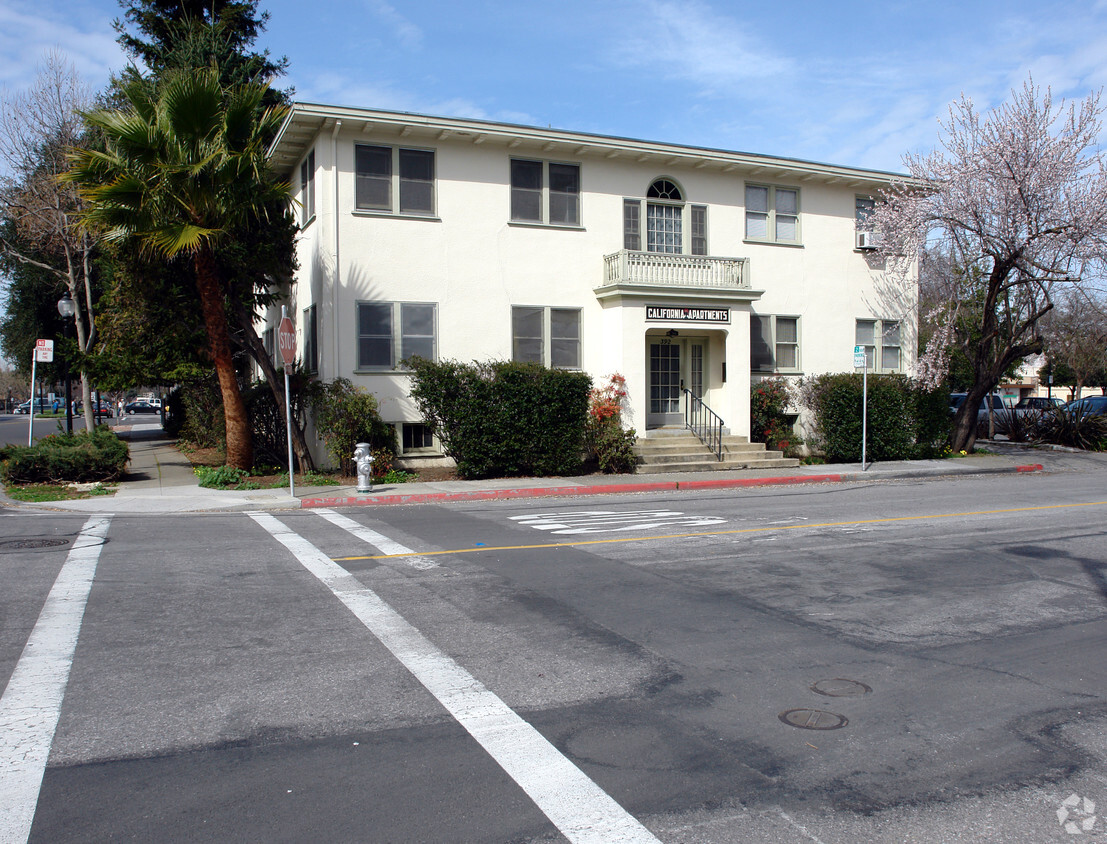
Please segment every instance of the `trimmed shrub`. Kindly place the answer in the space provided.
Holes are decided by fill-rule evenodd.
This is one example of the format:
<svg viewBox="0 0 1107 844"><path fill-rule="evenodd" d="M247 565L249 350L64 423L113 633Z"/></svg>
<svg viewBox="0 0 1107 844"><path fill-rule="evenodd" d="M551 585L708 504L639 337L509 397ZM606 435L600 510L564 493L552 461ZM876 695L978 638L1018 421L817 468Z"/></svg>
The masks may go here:
<svg viewBox="0 0 1107 844"><path fill-rule="evenodd" d="M867 458L873 461L912 459L935 456L941 452L949 436L948 396L945 390L923 391L903 376L875 375L868 377L868 435ZM815 421L812 444L824 452L829 462L858 462L861 458L863 395L862 376L854 373L820 375L801 382L801 394L805 405L813 412Z"/></svg>
<svg viewBox="0 0 1107 844"><path fill-rule="evenodd" d="M398 447L395 429L381 419L376 397L345 378L338 378L329 383L313 382L308 400L313 410L316 430L324 442L327 451L336 467L346 475L356 475L353 455L357 442L369 442L374 457L373 474L387 472Z"/></svg>
<svg viewBox="0 0 1107 844"><path fill-rule="evenodd" d="M571 474L580 471L591 380L585 373L548 369L535 363L495 362L466 364L455 361L434 362L415 357L408 362L414 376L411 393L425 421L437 435L446 454L455 460L459 477L470 478Z"/></svg>
<svg viewBox="0 0 1107 844"><path fill-rule="evenodd" d="M60 433L45 437L31 447L12 446L4 449L2 470L5 482L17 484L109 481L118 479L124 472L129 457L128 446L107 426L100 426L92 432L80 431L72 434Z"/></svg>

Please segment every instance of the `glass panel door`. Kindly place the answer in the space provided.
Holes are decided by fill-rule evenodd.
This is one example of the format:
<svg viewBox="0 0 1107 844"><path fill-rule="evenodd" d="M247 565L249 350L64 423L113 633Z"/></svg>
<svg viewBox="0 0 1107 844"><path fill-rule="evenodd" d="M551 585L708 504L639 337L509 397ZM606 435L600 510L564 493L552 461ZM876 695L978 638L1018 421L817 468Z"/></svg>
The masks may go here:
<svg viewBox="0 0 1107 844"><path fill-rule="evenodd" d="M692 394L698 398L702 399L704 390L704 345L701 343L692 343L690 346L690 390Z"/></svg>
<svg viewBox="0 0 1107 844"><path fill-rule="evenodd" d="M649 349L650 406L648 424L655 425L680 424L682 420L680 401L681 374L680 355L680 345L666 338L659 342L650 344Z"/></svg>

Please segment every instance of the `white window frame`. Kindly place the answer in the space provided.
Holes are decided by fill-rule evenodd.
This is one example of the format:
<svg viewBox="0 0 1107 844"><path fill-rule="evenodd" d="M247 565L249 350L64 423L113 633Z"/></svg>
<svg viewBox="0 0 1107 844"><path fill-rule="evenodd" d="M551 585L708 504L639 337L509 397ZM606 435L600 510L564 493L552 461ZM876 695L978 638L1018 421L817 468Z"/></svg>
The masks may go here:
<svg viewBox="0 0 1107 844"><path fill-rule="evenodd" d="M532 226L540 226L565 229L583 229L582 213L583 209L582 197L583 193L582 181L583 166L578 162L536 159L518 156L509 158L509 223L513 225ZM517 189L512 182L512 166L516 161L541 165L541 177L539 207L539 219L516 217L514 211L514 193ZM550 206L551 191L550 166L569 167L575 168L577 175L577 187L575 204L576 222L551 221ZM517 190L532 190L523 188Z"/></svg>
<svg viewBox="0 0 1107 844"><path fill-rule="evenodd" d="M748 182L744 185L744 240L748 242L798 246L802 245L802 204L800 188L795 186ZM767 206L765 211L750 211L749 192L751 188L767 190ZM777 191L790 192L795 194L795 212L786 214L778 212ZM783 239L778 236L778 217L795 217L795 239ZM762 237L749 234L751 214L764 214L766 219L766 235Z"/></svg>
<svg viewBox="0 0 1107 844"><path fill-rule="evenodd" d="M802 371L802 320L800 316L789 314L771 315L751 313L751 318L762 320L763 327L767 324L769 337L764 337L764 327L762 333L762 338L766 343L772 356L772 370L753 369L751 360L752 375L788 374L795 374ZM778 346L786 344L795 347L795 366L781 367L779 359ZM778 320L790 320L795 322L795 341L781 341L779 337Z"/></svg>
<svg viewBox="0 0 1107 844"><path fill-rule="evenodd" d="M300 220L301 228L305 228L314 220L316 212L315 189L315 152L314 147L301 163L300 173L301 181L301 199Z"/></svg>
<svg viewBox="0 0 1107 844"><path fill-rule="evenodd" d="M359 215L378 216L390 216L420 219L437 219L438 202L437 197L438 177L437 150L432 148L369 142L354 143L354 159L353 163L354 183L354 213ZM391 167L389 177L390 183L387 207L361 207L358 203L358 183L359 173L357 164L358 148L387 149L391 151ZM427 211L400 211L400 197L402 184L400 162L401 152L431 153L433 174L431 180L431 209Z"/></svg>
<svg viewBox="0 0 1107 844"><path fill-rule="evenodd" d="M858 318L855 322L855 345L864 346L869 371L879 373L904 373L904 356L902 342L903 321L897 320L870 318ZM894 367L884 367L885 350L897 349L898 365ZM862 338L858 329L863 325L872 325L872 343L861 342ZM895 342L887 342L893 328L895 329ZM860 371L859 367L854 371Z"/></svg>
<svg viewBox="0 0 1107 844"><path fill-rule="evenodd" d="M511 332L511 359L515 361L540 363L546 367L576 371L583 370L582 309L569 307L516 305L511 308L510 328ZM576 365L554 365L553 357L552 315L553 311L575 313L577 333L576 342ZM542 351L541 360L524 360L516 355L516 311L541 311L542 317L541 338L530 337L526 339L540 339Z"/></svg>
<svg viewBox="0 0 1107 844"><path fill-rule="evenodd" d="M400 451L401 455L414 455L423 454L440 453L440 447L436 437L431 433L431 445L407 447L405 437L408 429L415 426L421 426L429 432L429 426L424 422L401 422L396 424L398 429L397 434L397 440L400 447Z"/></svg>
<svg viewBox="0 0 1107 844"><path fill-rule="evenodd" d="M659 176L650 181L647 191L660 181L668 181L679 191L682 198L678 200L653 197L624 197L622 205L623 223L623 248L629 251L647 252L658 255L673 254L705 256L709 255L709 214L707 204L689 202L684 189L673 177ZM662 251L649 252L649 209L651 205L680 209L680 250L673 252ZM694 219L698 212L702 214L703 230L701 235L695 234ZM628 220L628 210L636 209L636 220ZM695 250L696 241L702 241L703 247L701 252ZM633 226L627 225L633 221Z"/></svg>
<svg viewBox="0 0 1107 844"><path fill-rule="evenodd" d="M405 371L399 363L410 355L404 355L404 337L424 337L428 335L404 335L403 330L403 311L405 307L428 307L432 309L432 319L433 323L431 339L432 351L431 360L437 360L438 351L437 346L439 329L438 304L433 302L385 301L376 301L360 300L355 303L354 316L355 321L354 334L357 345L355 349L355 371L360 373ZM361 308L363 306L388 306L390 310L390 360L388 364L364 364L361 359ZM363 335L367 336L384 336L382 335Z"/></svg>
<svg viewBox="0 0 1107 844"><path fill-rule="evenodd" d="M868 230L869 227L868 220L875 210L876 201L872 196L859 194L855 196L855 231L861 231Z"/></svg>
<svg viewBox="0 0 1107 844"><path fill-rule="evenodd" d="M316 304L313 304L303 310L303 337L302 364L305 372L313 374L318 372L318 314Z"/></svg>

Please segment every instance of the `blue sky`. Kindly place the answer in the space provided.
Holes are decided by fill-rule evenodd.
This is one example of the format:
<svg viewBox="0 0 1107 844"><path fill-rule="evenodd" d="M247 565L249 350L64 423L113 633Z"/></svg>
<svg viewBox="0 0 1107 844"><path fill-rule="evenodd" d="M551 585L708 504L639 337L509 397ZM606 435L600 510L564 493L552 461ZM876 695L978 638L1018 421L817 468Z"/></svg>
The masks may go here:
<svg viewBox="0 0 1107 844"><path fill-rule="evenodd" d="M291 61L286 80L300 100L496 120L792 157L870 168L900 170L903 152L931 149L948 104L965 91L981 108L998 104L1030 74L1057 96L1081 98L1107 84L1107 0L963 2L723 2L719 0L561 0L557 2L474 0L462 3L433 0L261 0L272 19L258 44ZM110 23L120 12L115 0L0 0L0 86L25 88L45 50L61 48L93 87L102 87L111 71L125 64Z"/></svg>

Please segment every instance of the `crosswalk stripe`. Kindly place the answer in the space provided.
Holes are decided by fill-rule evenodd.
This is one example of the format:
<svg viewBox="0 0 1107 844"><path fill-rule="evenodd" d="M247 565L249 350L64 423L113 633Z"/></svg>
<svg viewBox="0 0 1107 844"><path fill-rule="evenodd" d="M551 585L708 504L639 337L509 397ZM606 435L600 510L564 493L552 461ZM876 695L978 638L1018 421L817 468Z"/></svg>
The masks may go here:
<svg viewBox="0 0 1107 844"><path fill-rule="evenodd" d="M48 757L58 721L81 625L110 517L97 516L89 519L76 539L48 596L0 701L0 841L17 844L28 840Z"/></svg>
<svg viewBox="0 0 1107 844"><path fill-rule="evenodd" d="M476 740L511 777L570 841L582 844L615 844L658 841L650 832L491 691L440 650L377 595L315 547L268 513L250 512L249 516L286 547L310 573L324 583Z"/></svg>
<svg viewBox="0 0 1107 844"><path fill-rule="evenodd" d="M436 568L438 564L421 556L416 555L411 550L383 535L347 517L325 508L321 508L313 511L318 515L336 526L341 528L376 548L384 555L395 558L400 562L421 570Z"/></svg>

